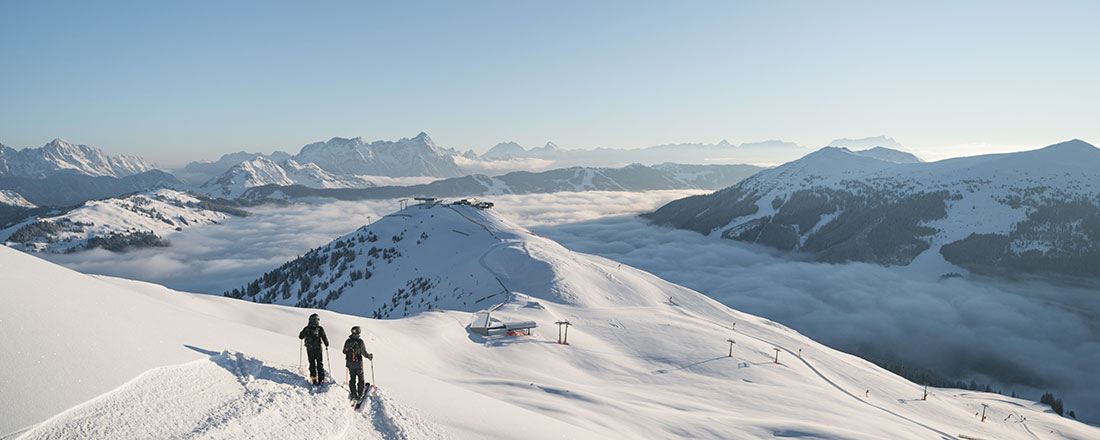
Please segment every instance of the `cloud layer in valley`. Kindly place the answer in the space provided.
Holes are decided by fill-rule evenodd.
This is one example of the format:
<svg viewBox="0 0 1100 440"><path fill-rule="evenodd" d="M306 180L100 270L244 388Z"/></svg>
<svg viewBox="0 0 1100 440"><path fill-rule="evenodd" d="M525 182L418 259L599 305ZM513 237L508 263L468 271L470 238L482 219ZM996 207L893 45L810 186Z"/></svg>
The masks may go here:
<svg viewBox="0 0 1100 440"><path fill-rule="evenodd" d="M1051 391L1085 420L1100 421L1100 377L1092 372L1100 362L1100 334L1096 288L1057 286L1033 280L1010 282L987 279L938 279L913 272L860 263L828 264L797 261L759 246L706 237L693 232L655 227L632 215L534 229L576 251L604 256L648 271L670 281L697 290L733 308L781 322L825 344L852 353L924 369L946 379L985 382L1007 394L1013 391L1036 401L1042 392Z"/></svg>
<svg viewBox="0 0 1100 440"><path fill-rule="evenodd" d="M1096 289L1051 285L1036 281L1007 282L980 278L942 280L915 272L859 263L827 264L799 261L781 253L757 246L705 237L693 232L655 227L633 216L699 191L660 191L643 193L595 192L492 197L498 211L571 249L621 261L710 296L734 308L781 322L823 343L845 351L887 359L927 369L944 378L985 381L1007 393L1015 391L1035 400L1043 391L1052 391L1083 419L1100 422L1100 377L1092 371L1100 362L1100 310ZM216 294L243 284L314 247L321 245L397 208L395 201L370 201L252 209L255 215L214 225L191 228L169 237L173 246L118 254L100 250L67 255L44 256L79 271L150 281L181 290Z"/></svg>

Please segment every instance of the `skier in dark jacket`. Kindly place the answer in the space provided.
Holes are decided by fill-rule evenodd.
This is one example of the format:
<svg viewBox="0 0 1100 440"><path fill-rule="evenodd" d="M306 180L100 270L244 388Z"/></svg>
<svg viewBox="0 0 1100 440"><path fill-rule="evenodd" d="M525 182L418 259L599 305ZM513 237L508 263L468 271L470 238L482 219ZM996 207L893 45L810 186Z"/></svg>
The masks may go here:
<svg viewBox="0 0 1100 440"><path fill-rule="evenodd" d="M324 369L322 359L321 343L323 343L327 349L329 342L323 328L319 324L320 319L318 314L315 313L309 316L309 323L299 334L299 338L304 341L310 366L309 369L312 385L320 385L324 380Z"/></svg>
<svg viewBox="0 0 1100 440"><path fill-rule="evenodd" d="M351 330L351 334L346 341L343 348L343 352L346 358L346 364L349 374L349 399L355 400L362 399L370 386L369 382L364 385L363 357L373 360L373 355L366 351L365 344L360 337L361 330L359 326L354 326Z"/></svg>

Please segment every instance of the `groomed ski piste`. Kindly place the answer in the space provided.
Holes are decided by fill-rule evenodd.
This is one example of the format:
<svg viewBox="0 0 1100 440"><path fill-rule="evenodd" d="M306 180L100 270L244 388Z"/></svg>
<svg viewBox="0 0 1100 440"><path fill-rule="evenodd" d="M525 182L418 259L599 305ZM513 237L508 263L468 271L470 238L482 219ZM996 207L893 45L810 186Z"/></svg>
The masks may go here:
<svg viewBox="0 0 1100 440"><path fill-rule="evenodd" d="M1100 429L1058 416L1043 404L994 394L951 389L930 389L925 401L922 387L855 357L831 349L777 323L728 308L700 294L615 261L570 251L517 225L492 211L464 205L403 209L339 240L373 232L382 242L404 231L401 266L374 265L370 284L352 284L328 307L343 311L315 310L174 291L148 283L81 274L11 249L0 248L0 378L0 438L294 438L298 439L669 438L1011 439L1100 438ZM342 343L352 326L361 325L379 389L357 412L350 407L344 382ZM314 389L303 380L297 334L313 311L319 314L330 339L332 384ZM435 281L442 288L421 293L433 297L432 306L395 319L365 319L410 273ZM469 330L478 313L491 309L496 321L534 321L539 325L527 336L481 336ZM474 297L505 292L481 303L446 296L463 294L463 288L483 288ZM568 344L557 344L559 320L569 320ZM412 245L421 234L435 238Z"/></svg>

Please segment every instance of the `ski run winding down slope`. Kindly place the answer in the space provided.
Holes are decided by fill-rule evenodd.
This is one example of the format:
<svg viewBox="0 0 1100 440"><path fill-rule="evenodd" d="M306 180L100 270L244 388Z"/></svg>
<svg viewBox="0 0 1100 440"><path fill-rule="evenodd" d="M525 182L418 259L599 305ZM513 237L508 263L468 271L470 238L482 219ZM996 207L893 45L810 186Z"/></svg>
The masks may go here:
<svg viewBox="0 0 1100 440"><path fill-rule="evenodd" d="M347 314L173 291L153 284L81 274L11 249L0 247L0 367L4 372L0 387L0 434L7 438L412 438L718 438L729 439L769 437L915 439L974 437L983 439L1100 438L1100 429L1057 416L1042 404L1000 395L952 389L935 389L922 401L922 388L856 357L832 350L780 324L732 310L698 293L611 260L573 252L520 227L496 213L467 206L438 206L428 209L408 208L363 228L384 238L403 230L411 240L422 232L447 235L455 257L438 252L406 252L403 270L376 267L374 277L385 278L410 271L431 279L478 279L476 284L453 282L448 286L481 286L480 294L505 293L475 306L447 308L442 297L437 308L398 319L370 319L350 314L370 310L369 292L352 289L332 305ZM362 325L380 391L357 413L347 403L340 346L352 325ZM297 333L315 310L331 338L334 384L313 390L302 380ZM476 310L492 308L495 320L538 322L530 336L487 338L467 331ZM568 345L557 344L556 320L569 319ZM736 341L728 358L729 337Z"/></svg>

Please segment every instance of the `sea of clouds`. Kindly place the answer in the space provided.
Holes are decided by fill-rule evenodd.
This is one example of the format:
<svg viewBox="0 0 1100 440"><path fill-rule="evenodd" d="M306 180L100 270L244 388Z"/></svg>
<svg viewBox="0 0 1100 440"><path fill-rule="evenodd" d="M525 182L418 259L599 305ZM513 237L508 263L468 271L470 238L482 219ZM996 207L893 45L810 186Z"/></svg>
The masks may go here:
<svg viewBox="0 0 1100 440"><path fill-rule="evenodd" d="M1084 420L1100 421L1100 344L1100 293L1096 289L1052 284L1036 280L1011 282L985 278L939 280L937 276L861 263L831 264L809 262L766 248L651 225L635 216L699 191L657 191L640 193L600 192L494 196L495 208L519 223L574 250L604 256L653 273L672 282L692 288L734 308L778 321L834 348L927 369L942 377L992 383L994 388L1036 400L1043 391L1052 391ZM398 208L396 201L368 201L253 208L254 216L232 219L220 225L198 226L170 236L171 247L115 253L100 250L44 257L80 271L150 281L179 290L217 294L240 286L279 265Z"/></svg>

